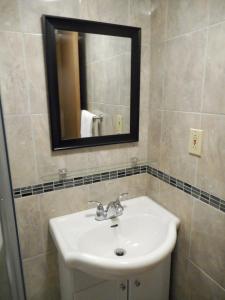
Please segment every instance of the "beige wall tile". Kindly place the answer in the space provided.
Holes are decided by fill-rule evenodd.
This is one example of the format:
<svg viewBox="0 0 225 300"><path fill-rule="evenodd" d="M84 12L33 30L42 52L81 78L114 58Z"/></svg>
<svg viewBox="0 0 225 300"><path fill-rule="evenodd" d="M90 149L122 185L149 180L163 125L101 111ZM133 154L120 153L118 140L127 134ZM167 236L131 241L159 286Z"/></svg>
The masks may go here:
<svg viewBox="0 0 225 300"><path fill-rule="evenodd" d="M24 53L23 36L21 33L5 32L0 32L1 47L0 48L0 70L1 92L2 100L3 102L4 114L23 114L29 112L29 107L27 93L27 89L25 69L24 58Z"/></svg>
<svg viewBox="0 0 225 300"><path fill-rule="evenodd" d="M39 196L40 198L40 204L42 223L42 228L44 236L44 247L45 251L48 250L52 250L55 248L52 241L49 230L49 220L52 218L64 215L83 210L88 208L88 198L89 194L87 185L82 187L79 187L66 189L52 192L43 194Z"/></svg>
<svg viewBox="0 0 225 300"><path fill-rule="evenodd" d="M31 124L30 116L10 116L8 115L5 119L6 130L7 134L7 140L12 178L14 187L18 187L31 185L36 183L37 177L36 179L35 159L33 151L34 147L32 139Z"/></svg>
<svg viewBox="0 0 225 300"><path fill-rule="evenodd" d="M191 260L209 275L213 279L219 283L224 289L225 286L225 263L224 265L225 257L225 237L224 233L225 219L225 214L199 201L195 201L192 227L190 256Z"/></svg>
<svg viewBox="0 0 225 300"><path fill-rule="evenodd" d="M170 299L173 300L190 300L188 290L189 290L188 281L188 266L189 262L188 262L187 258L181 256L176 254L177 255L172 255L171 265L172 263L171 272L171 280L170 295Z"/></svg>
<svg viewBox="0 0 225 300"><path fill-rule="evenodd" d="M18 5L16 0L1 0L0 5L0 32L1 30L14 31L20 31L20 23L19 14Z"/></svg>
<svg viewBox="0 0 225 300"><path fill-rule="evenodd" d="M38 172L39 182L47 181L51 180L56 177L58 173L58 169L66 167L65 159L65 155L59 152L52 152L51 147L50 133L48 116L45 114L41 114L39 115L32 115L32 123L35 145L35 152L37 160L37 166Z"/></svg>
<svg viewBox="0 0 225 300"><path fill-rule="evenodd" d="M23 264L25 279L27 296L28 300L60 300L59 282L58 273L58 269L57 258L55 253L50 253L45 255L40 255L23 261Z"/></svg>
<svg viewBox="0 0 225 300"><path fill-rule="evenodd" d="M188 266L188 285L189 297L188 299L194 300L198 300L202 299L207 300L218 299L225 299L225 290L223 289L205 273L203 272L190 262Z"/></svg>
<svg viewBox="0 0 225 300"><path fill-rule="evenodd" d="M192 197L164 182L160 182L160 201L166 208L177 216L181 221L178 233L178 237L175 252L177 252L177 255L184 257L188 257L189 253L190 242L191 224L192 213L193 203L193 197Z"/></svg>
<svg viewBox="0 0 225 300"><path fill-rule="evenodd" d="M147 188L147 195L152 199L160 203L160 180L154 177L149 175L148 177L147 175L147 184L146 182Z"/></svg>
<svg viewBox="0 0 225 300"><path fill-rule="evenodd" d="M204 190L209 192L222 198L225 198L225 184L224 186L225 178L225 163L224 159L225 155L225 137L224 133L225 123L225 116L221 115L202 115L202 128L204 132L203 140L203 144L202 155L198 162L197 181L197 185Z"/></svg>
<svg viewBox="0 0 225 300"><path fill-rule="evenodd" d="M223 21L225 20L225 2L222 0L209 0L210 9L210 13L209 20L210 24L211 24Z"/></svg>
<svg viewBox="0 0 225 300"><path fill-rule="evenodd" d="M224 37L225 33L225 23L212 27L209 30L207 54L207 60L205 80L204 89L204 102L203 111L211 113L225 113L225 107L224 102L225 104L224 86L225 76L224 72L225 64L224 50L225 46L225 41Z"/></svg>
<svg viewBox="0 0 225 300"><path fill-rule="evenodd" d="M40 212L40 205L38 196L28 196L28 197L17 199L15 203L16 207L17 222L19 233L19 238L22 256L24 258L29 258L40 254L44 252L43 243L43 236Z"/></svg>
<svg viewBox="0 0 225 300"><path fill-rule="evenodd" d="M167 6L168 0L152 0L151 3L151 17L150 15L151 21L151 42L154 43L159 43L165 40L166 36L166 26L167 10Z"/></svg>
<svg viewBox="0 0 225 300"><path fill-rule="evenodd" d="M132 198L142 196L147 194L146 188L147 184L147 176L149 175L143 174L139 175L136 175L128 177L128 183L129 185L127 190L124 191L129 193L128 199L129 197Z"/></svg>
<svg viewBox="0 0 225 300"><path fill-rule="evenodd" d="M33 1L27 0L18 0L20 9L21 19L21 25L23 32L35 33L39 33L42 31L41 26L41 16L44 14L48 15L52 15L68 17L79 17L79 8L77 0L58 0L57 2L53 1L47 1L37 0Z"/></svg>
<svg viewBox="0 0 225 300"><path fill-rule="evenodd" d="M113 0L115 1L109 0L102 1L100 0L84 0L81 2L80 9L80 16L81 18L94 20L112 23L127 24L128 22L128 0Z"/></svg>
<svg viewBox="0 0 225 300"><path fill-rule="evenodd" d="M158 110L151 110L149 114L149 126L148 149L148 161L150 162L154 162L159 164L160 160L160 154L161 138L161 134L162 118L163 112Z"/></svg>
<svg viewBox="0 0 225 300"><path fill-rule="evenodd" d="M206 26L208 21L208 0L192 0L188 1L184 0L168 0L168 19L167 38L172 37L201 28Z"/></svg>
<svg viewBox="0 0 225 300"><path fill-rule="evenodd" d="M168 112L164 112L162 128L162 135L160 155L160 168L167 173L179 179L187 182L192 184L196 184L196 165L198 158L190 155L188 152L189 132L190 128L200 128L200 115L190 113L172 112L166 111Z"/></svg>
<svg viewBox="0 0 225 300"><path fill-rule="evenodd" d="M47 99L46 90L45 73L44 64L43 45L42 36L40 35L24 34L25 48L25 56L28 80L28 85L29 95L30 101L31 113L47 113Z"/></svg>
<svg viewBox="0 0 225 300"><path fill-rule="evenodd" d="M206 42L206 31L201 31L195 33L186 35L167 42L166 57L165 86L165 107L170 110L177 110L197 112L200 111L201 105L201 97L203 76L204 64L204 57Z"/></svg>
<svg viewBox="0 0 225 300"><path fill-rule="evenodd" d="M145 108L148 107L149 103L150 91L150 47L146 46L142 46L141 51L141 65L140 84L140 106Z"/></svg>
<svg viewBox="0 0 225 300"><path fill-rule="evenodd" d="M125 146L111 145L110 146L91 148L91 150L88 154L89 164L89 168L96 169L113 167L115 168L119 165L124 163L125 164L129 162L129 156L128 158L129 149L129 145Z"/></svg>
<svg viewBox="0 0 225 300"><path fill-rule="evenodd" d="M151 51L150 72L150 110L159 109L163 108L164 98L164 89L165 67L165 48L166 44L165 43L162 43L158 44L152 44L151 47Z"/></svg>
<svg viewBox="0 0 225 300"><path fill-rule="evenodd" d="M130 0L130 19L129 23L133 26L137 26L142 28L142 43L147 43L147 45L150 38L150 28L151 30L150 23L151 3L149 0L140 0L138 1L134 0Z"/></svg>

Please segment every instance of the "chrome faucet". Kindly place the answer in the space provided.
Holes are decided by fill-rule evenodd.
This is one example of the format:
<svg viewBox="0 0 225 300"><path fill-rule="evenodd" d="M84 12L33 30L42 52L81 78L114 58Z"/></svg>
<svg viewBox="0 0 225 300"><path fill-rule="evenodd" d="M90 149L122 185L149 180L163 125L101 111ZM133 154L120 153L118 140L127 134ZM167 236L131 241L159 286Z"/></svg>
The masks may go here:
<svg viewBox="0 0 225 300"><path fill-rule="evenodd" d="M121 193L118 198L114 201L111 201L107 206L105 210L104 207L102 203L98 201L87 201L90 203L95 203L99 204L97 206L95 218L98 221L100 221L115 218L123 214L124 207L122 206L121 201L122 201L124 197L128 195L128 193Z"/></svg>

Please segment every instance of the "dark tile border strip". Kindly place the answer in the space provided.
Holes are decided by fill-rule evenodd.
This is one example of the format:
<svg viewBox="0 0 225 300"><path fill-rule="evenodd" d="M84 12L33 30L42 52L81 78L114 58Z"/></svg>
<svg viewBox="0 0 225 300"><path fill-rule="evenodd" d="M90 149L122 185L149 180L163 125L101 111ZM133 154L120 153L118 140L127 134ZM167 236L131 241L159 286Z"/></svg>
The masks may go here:
<svg viewBox="0 0 225 300"><path fill-rule="evenodd" d="M110 171L98 173L93 174L84 176L61 180L54 181L36 185L19 188L14 189L14 198L20 198L32 195L42 194L48 192L74 187L85 185L92 184L103 181L107 181L110 180L129 176L138 174L147 173L148 165L143 165L139 166L126 168Z"/></svg>
<svg viewBox="0 0 225 300"><path fill-rule="evenodd" d="M106 181L129 176L146 173L151 175L190 195L211 206L225 213L225 200L221 199L187 183L182 181L167 174L157 169L147 165L141 165L139 166L126 168L110 171L98 173L93 174L84 176L61 180L44 183L26 187L18 188L14 189L14 198L20 198L33 195L41 194L53 191L74 187L85 185L92 184L103 181Z"/></svg>
<svg viewBox="0 0 225 300"><path fill-rule="evenodd" d="M147 173L169 184L198 199L203 202L208 204L221 211L225 213L225 200L219 198L200 189L187 183L173 177L161 171L150 166L148 166L147 169Z"/></svg>

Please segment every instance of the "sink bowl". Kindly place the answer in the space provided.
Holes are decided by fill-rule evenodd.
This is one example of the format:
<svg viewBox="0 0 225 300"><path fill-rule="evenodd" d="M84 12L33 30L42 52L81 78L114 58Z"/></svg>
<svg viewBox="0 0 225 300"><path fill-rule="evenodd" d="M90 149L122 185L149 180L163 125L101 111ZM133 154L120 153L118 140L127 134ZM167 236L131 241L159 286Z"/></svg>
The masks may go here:
<svg viewBox="0 0 225 300"><path fill-rule="evenodd" d="M127 278L147 271L159 263L172 252L176 242L177 232L177 228L179 225L179 219L149 198L145 196L134 198L123 202L124 210L123 215L117 218L103 221L96 221L94 217L96 209L92 209L56 218L50 220L50 229L53 239L60 254L65 264L69 268L73 268L104 279L110 279Z"/></svg>

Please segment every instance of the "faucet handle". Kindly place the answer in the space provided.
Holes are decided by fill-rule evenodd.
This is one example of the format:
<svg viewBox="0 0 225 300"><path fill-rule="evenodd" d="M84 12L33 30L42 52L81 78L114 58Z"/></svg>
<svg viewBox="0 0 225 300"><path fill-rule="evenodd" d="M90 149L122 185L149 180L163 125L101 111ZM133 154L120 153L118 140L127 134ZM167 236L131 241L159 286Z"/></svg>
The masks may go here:
<svg viewBox="0 0 225 300"><path fill-rule="evenodd" d="M104 209L103 204L99 201L88 201L88 203L94 203L98 204L97 207L98 210L100 210Z"/></svg>
<svg viewBox="0 0 225 300"><path fill-rule="evenodd" d="M88 201L88 203L96 203L98 204L97 207L95 219L99 221L100 220L104 220L105 216L105 212L104 207L102 203L98 201Z"/></svg>

